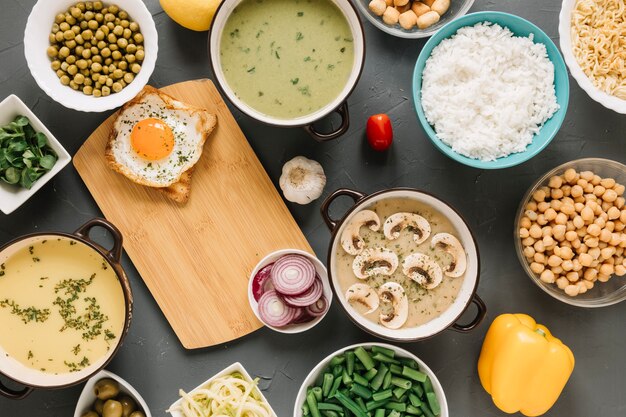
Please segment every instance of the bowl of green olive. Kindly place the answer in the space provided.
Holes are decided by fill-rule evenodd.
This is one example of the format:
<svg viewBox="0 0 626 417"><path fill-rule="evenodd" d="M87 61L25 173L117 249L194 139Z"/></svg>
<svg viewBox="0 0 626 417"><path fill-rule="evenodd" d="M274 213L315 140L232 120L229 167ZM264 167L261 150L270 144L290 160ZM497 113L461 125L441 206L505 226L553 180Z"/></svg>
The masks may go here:
<svg viewBox="0 0 626 417"><path fill-rule="evenodd" d="M135 97L147 83L155 66L158 51L157 32L151 15L142 0L125 0L118 5L110 2L65 0L53 1L39 0L33 8L27 22L24 38L25 55L31 74L41 89L54 100L68 108L88 112L100 112L117 108Z"/></svg>
<svg viewBox="0 0 626 417"><path fill-rule="evenodd" d="M75 410L74 417L151 417L151 414L146 403L141 396L128 382L116 375L105 370L103 370L88 380L80 396Z"/></svg>

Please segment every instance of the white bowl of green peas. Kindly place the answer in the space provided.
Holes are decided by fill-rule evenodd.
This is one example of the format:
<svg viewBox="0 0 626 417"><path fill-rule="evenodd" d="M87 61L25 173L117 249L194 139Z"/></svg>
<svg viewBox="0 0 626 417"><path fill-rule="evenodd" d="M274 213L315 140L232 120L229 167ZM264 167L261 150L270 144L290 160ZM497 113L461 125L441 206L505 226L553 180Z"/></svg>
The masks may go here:
<svg viewBox="0 0 626 417"><path fill-rule="evenodd" d="M424 362L408 351L388 344L374 343L362 343L343 348L326 357L307 376L298 393L294 408L293 417L408 417L414 416L433 417L449 417L448 407L443 388L433 372Z"/></svg>

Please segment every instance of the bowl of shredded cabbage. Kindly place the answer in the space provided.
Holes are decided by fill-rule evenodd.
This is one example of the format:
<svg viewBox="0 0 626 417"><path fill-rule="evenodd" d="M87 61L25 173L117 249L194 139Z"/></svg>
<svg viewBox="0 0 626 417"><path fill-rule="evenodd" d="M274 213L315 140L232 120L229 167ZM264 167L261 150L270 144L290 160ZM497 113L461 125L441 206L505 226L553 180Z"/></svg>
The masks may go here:
<svg viewBox="0 0 626 417"><path fill-rule="evenodd" d="M179 390L179 399L171 405L167 411L172 417L222 417L226 416L231 417L241 416L252 417L278 417L258 387L258 378L253 379L238 361L226 368L192 390L187 392L182 389Z"/></svg>

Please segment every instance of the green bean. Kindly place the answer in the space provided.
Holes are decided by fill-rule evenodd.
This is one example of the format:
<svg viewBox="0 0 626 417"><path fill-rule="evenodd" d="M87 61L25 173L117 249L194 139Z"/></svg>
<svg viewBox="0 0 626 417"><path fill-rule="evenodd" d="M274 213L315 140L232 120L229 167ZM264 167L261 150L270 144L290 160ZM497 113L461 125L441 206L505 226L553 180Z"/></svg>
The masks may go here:
<svg viewBox="0 0 626 417"><path fill-rule="evenodd" d="M372 357L375 361L392 364L399 364L401 363L397 360L382 353L377 353L372 356Z"/></svg>
<svg viewBox="0 0 626 417"><path fill-rule="evenodd" d="M419 384L416 384L412 386L412 390L416 393L419 398L424 398L424 390L423 386Z"/></svg>
<svg viewBox="0 0 626 417"><path fill-rule="evenodd" d="M369 381L364 377L356 373L355 372L352 376L353 381L356 383L367 387L369 385Z"/></svg>
<svg viewBox="0 0 626 417"><path fill-rule="evenodd" d="M409 400L411 404L415 407L419 407L422 403L422 402L418 397L418 396L413 393L410 393L409 396Z"/></svg>
<svg viewBox="0 0 626 417"><path fill-rule="evenodd" d="M405 366L404 366L402 370L402 375L406 377L422 383L426 381L427 377L428 376L424 373L409 367Z"/></svg>
<svg viewBox="0 0 626 417"><path fill-rule="evenodd" d="M376 368L372 368L363 375L368 381L370 381L374 378L377 373L378 372Z"/></svg>
<svg viewBox="0 0 626 417"><path fill-rule="evenodd" d="M398 387L393 390L393 394L395 398L399 400L405 393L408 390L403 388Z"/></svg>
<svg viewBox="0 0 626 417"><path fill-rule="evenodd" d="M388 402L390 401L389 399L386 399L377 401L373 400L366 403L366 407L367 411L370 411L381 408Z"/></svg>
<svg viewBox="0 0 626 417"><path fill-rule="evenodd" d="M424 414L423 413L420 408L414 406L409 404L406 408L406 413L420 416Z"/></svg>
<svg viewBox="0 0 626 417"><path fill-rule="evenodd" d="M390 367L390 372L397 375L402 375L402 367L396 364L391 364Z"/></svg>
<svg viewBox="0 0 626 417"><path fill-rule="evenodd" d="M343 364L345 361L346 360L344 355L340 355L333 357L330 362L330 365L334 367L334 366Z"/></svg>
<svg viewBox="0 0 626 417"><path fill-rule="evenodd" d="M350 392L361 397L365 399L370 399L372 396L372 392L365 386L361 385L357 383L353 383L350 389Z"/></svg>
<svg viewBox="0 0 626 417"><path fill-rule="evenodd" d="M400 412L396 411L397 410L392 410L388 415L388 417L401 417L401 416Z"/></svg>
<svg viewBox="0 0 626 417"><path fill-rule="evenodd" d="M377 353L381 353L389 357L394 358L395 356L395 351L391 349L386 348L379 346L375 345L371 347L372 352Z"/></svg>
<svg viewBox="0 0 626 417"><path fill-rule="evenodd" d="M363 412L367 413L367 411L365 403L363 399L364 398L358 397L354 399L356 400L355 401L359 406Z"/></svg>
<svg viewBox="0 0 626 417"><path fill-rule="evenodd" d="M323 410L330 410L340 412L344 411L343 410L343 408L338 405L331 403L319 402L318 401L317 406L320 411Z"/></svg>
<svg viewBox="0 0 626 417"><path fill-rule="evenodd" d="M348 374L348 375L352 376L354 369L355 360L355 356L354 352L350 351L349 351L345 353L346 361L346 367Z"/></svg>
<svg viewBox="0 0 626 417"><path fill-rule="evenodd" d="M308 416L310 414L310 410L308 404L305 402L302 406L302 410L303 416Z"/></svg>
<svg viewBox="0 0 626 417"><path fill-rule="evenodd" d="M435 416L431 411L426 404L422 404L420 407L421 410L426 417L435 417Z"/></svg>
<svg viewBox="0 0 626 417"><path fill-rule="evenodd" d="M353 383L353 382L352 378L348 375L347 370L344 368L342 375L342 380L344 385L348 386Z"/></svg>
<svg viewBox="0 0 626 417"><path fill-rule="evenodd" d="M385 410L381 408L377 409L376 409L374 417L385 417Z"/></svg>
<svg viewBox="0 0 626 417"><path fill-rule="evenodd" d="M355 362L354 366L354 370L358 372L366 371L365 370L365 368L362 363L358 362Z"/></svg>
<svg viewBox="0 0 626 417"><path fill-rule="evenodd" d="M409 380L399 377L393 376L391 379L391 384L401 388L407 389L407 390L411 388L412 384L413 383Z"/></svg>
<svg viewBox="0 0 626 417"><path fill-rule="evenodd" d="M392 392L391 388L386 390L377 392L372 395L373 400L376 401L380 401L388 399L392 397Z"/></svg>
<svg viewBox="0 0 626 417"><path fill-rule="evenodd" d="M321 415L317 407L317 401L315 396L313 392L312 391L307 394L306 399L310 412L311 416L314 417L321 417Z"/></svg>
<svg viewBox="0 0 626 417"><path fill-rule="evenodd" d="M419 369L418 363L414 360L409 358L399 358L400 363L405 366L406 366L410 367L408 368Z"/></svg>
<svg viewBox="0 0 626 417"><path fill-rule="evenodd" d="M328 398L334 398L335 395L338 389L342 382L342 378L336 378L334 381L330 391L327 397Z"/></svg>
<svg viewBox="0 0 626 417"><path fill-rule="evenodd" d="M327 398L329 394L332 387L334 381L334 377L333 375L329 373L325 373L323 377L323 383L322 387L323 395L324 398Z"/></svg>
<svg viewBox="0 0 626 417"><path fill-rule="evenodd" d="M423 384L423 385L425 392L434 392L432 382L429 377L427 377Z"/></svg>
<svg viewBox="0 0 626 417"><path fill-rule="evenodd" d="M387 366L384 364L380 364L376 376L370 381L370 385L372 389L377 390L382 386L384 378L387 374L389 370Z"/></svg>
<svg viewBox="0 0 626 417"><path fill-rule="evenodd" d="M343 373L343 366L339 365L333 367L333 376L336 378L342 375Z"/></svg>
<svg viewBox="0 0 626 417"><path fill-rule="evenodd" d="M359 360L364 366L367 371L368 371L373 368L374 368L374 362L368 352L361 346L357 347L354 352L356 356Z"/></svg>
<svg viewBox="0 0 626 417"><path fill-rule="evenodd" d="M366 413L362 410L358 404L339 390L336 394L337 400L342 403L345 407L357 417L368 417Z"/></svg>
<svg viewBox="0 0 626 417"><path fill-rule="evenodd" d="M384 407L384 408L401 412L405 412L406 410L406 405L405 403L397 402L389 401L391 402L386 403Z"/></svg>
<svg viewBox="0 0 626 417"><path fill-rule="evenodd" d="M432 410L433 414L438 415L440 414L440 405L435 393L433 392L427 392L426 394L426 398L430 408Z"/></svg>
<svg viewBox="0 0 626 417"><path fill-rule="evenodd" d="M323 392L322 388L318 387L315 387L311 389L311 390L315 396L317 402L321 402L323 398Z"/></svg>
<svg viewBox="0 0 626 417"><path fill-rule="evenodd" d="M321 412L324 417L340 417L340 414L337 412L333 410L323 410ZM342 413L343 413L343 408L339 407L340 408Z"/></svg>
<svg viewBox="0 0 626 417"><path fill-rule="evenodd" d="M382 388L384 389L388 389L391 385L392 372L388 372L385 376L383 380Z"/></svg>

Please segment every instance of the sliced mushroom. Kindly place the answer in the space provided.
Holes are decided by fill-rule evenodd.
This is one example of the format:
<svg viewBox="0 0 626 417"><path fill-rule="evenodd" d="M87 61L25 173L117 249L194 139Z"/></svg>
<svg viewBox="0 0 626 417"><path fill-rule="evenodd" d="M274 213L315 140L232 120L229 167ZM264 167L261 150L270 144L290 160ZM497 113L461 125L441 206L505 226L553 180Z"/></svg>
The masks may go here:
<svg viewBox="0 0 626 417"><path fill-rule="evenodd" d="M425 254L419 253L414 253L405 258L402 265L404 274L408 277L413 280L426 289L432 289L436 287L441 283L443 275L441 267L435 261Z"/></svg>
<svg viewBox="0 0 626 417"><path fill-rule="evenodd" d="M383 248L371 248L365 250L354 258L353 265L353 270L357 278L364 279L377 274L386 275L392 275L398 267L398 256L393 252Z"/></svg>
<svg viewBox="0 0 626 417"><path fill-rule="evenodd" d="M366 284L360 283L356 283L349 287L346 293L346 300L351 303L355 302L364 306L369 309L362 314L366 315L371 313L378 309L379 305L379 297L377 293L373 288Z"/></svg>
<svg viewBox="0 0 626 417"><path fill-rule="evenodd" d="M364 210L355 214L350 223L346 227L342 233L341 238L341 245L348 254L357 255L363 251L364 247L363 240L360 235L360 228L364 226L368 227L373 231L378 231L380 228L380 220L378 216L374 211L368 210Z"/></svg>
<svg viewBox="0 0 626 417"><path fill-rule="evenodd" d="M453 277L459 277L463 275L466 269L467 263L465 250L458 239L452 235L447 233L438 233L431 239L431 248L442 250L451 255L452 261L448 267L443 269L446 276Z"/></svg>
<svg viewBox="0 0 626 417"><path fill-rule="evenodd" d="M425 218L417 214L405 212L400 212L389 216L384 223L383 229L385 237L390 240L398 239L401 231L406 228L414 233L414 241L418 244L420 244L427 240L430 235L431 231L430 225Z"/></svg>
<svg viewBox="0 0 626 417"><path fill-rule="evenodd" d="M379 318L382 325L391 329L397 329L404 325L408 317L408 299L403 288L400 284L393 282L387 282L379 287L378 294L383 303L391 304L391 311L387 313L381 312Z"/></svg>

